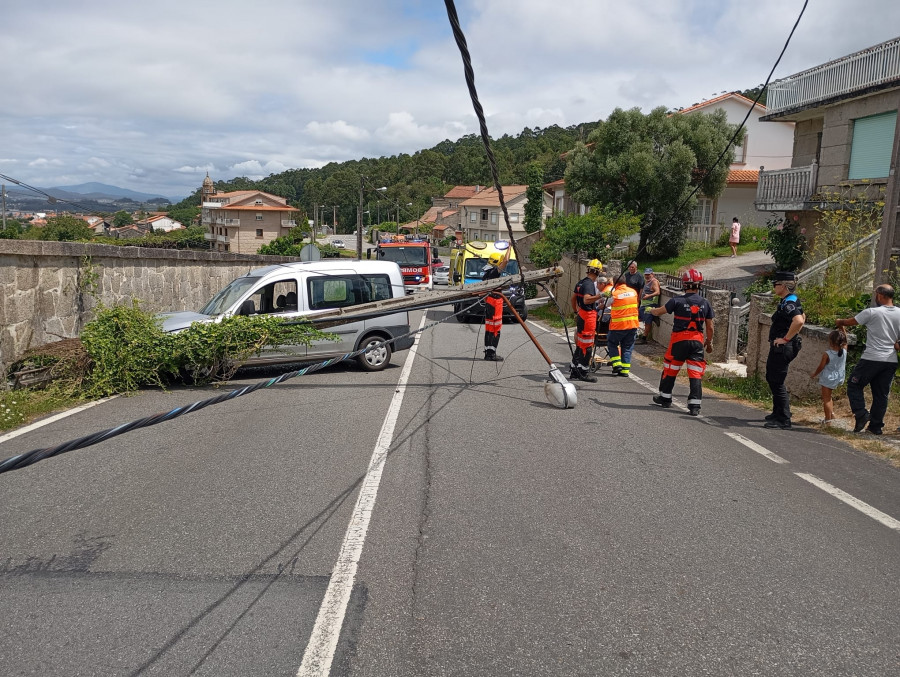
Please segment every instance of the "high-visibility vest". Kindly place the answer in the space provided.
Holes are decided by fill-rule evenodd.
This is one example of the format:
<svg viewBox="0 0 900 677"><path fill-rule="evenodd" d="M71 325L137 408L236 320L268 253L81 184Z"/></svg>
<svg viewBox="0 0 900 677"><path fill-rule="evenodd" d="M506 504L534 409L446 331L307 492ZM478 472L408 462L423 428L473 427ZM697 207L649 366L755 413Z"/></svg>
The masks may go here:
<svg viewBox="0 0 900 677"><path fill-rule="evenodd" d="M619 284L613 289L612 296L611 317L609 327L610 331L636 329L639 327L638 310L638 295L634 289L624 284Z"/></svg>

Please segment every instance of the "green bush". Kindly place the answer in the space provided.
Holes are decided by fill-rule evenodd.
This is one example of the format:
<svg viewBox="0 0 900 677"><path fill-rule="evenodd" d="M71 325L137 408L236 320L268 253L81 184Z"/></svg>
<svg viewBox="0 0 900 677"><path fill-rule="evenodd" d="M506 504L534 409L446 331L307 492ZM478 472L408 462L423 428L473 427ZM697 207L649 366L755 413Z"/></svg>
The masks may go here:
<svg viewBox="0 0 900 677"><path fill-rule="evenodd" d="M101 309L96 319L85 327L80 338L92 362L86 381L90 395L105 395L133 391L147 385L163 387L175 378L184 377L197 384L230 377L243 361L266 348L287 344L309 345L312 340L330 338L334 336L320 332L305 322L286 323L280 317L268 315L226 317L217 323L195 323L182 332L171 334L163 332L160 321L152 314L141 311L136 300L132 305Z"/></svg>
<svg viewBox="0 0 900 677"><path fill-rule="evenodd" d="M87 324L82 332L81 340L93 363L88 378L89 389L93 394L102 395L133 391L144 385L162 385L171 374L178 373L174 358L173 337L165 333L154 316L141 310L137 301L133 301L131 306L102 307L94 321Z"/></svg>
<svg viewBox="0 0 900 677"><path fill-rule="evenodd" d="M777 270L795 271L799 270L803 262L807 246L807 241L804 233L797 221L793 221L782 218L773 218L767 222L767 235L765 251L773 256Z"/></svg>

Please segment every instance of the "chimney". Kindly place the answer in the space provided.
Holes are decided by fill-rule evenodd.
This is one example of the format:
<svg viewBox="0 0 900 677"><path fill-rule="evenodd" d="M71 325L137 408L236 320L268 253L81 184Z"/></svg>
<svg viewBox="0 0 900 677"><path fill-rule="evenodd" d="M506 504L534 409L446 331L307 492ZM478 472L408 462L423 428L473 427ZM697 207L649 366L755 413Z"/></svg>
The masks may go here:
<svg viewBox="0 0 900 677"><path fill-rule="evenodd" d="M480 192L481 188L481 186L480 185L476 185L475 188L475 193L476 193Z"/></svg>
<svg viewBox="0 0 900 677"><path fill-rule="evenodd" d="M442 209L438 209L437 212L436 220L438 224L441 224L442 219L444 210Z"/></svg>

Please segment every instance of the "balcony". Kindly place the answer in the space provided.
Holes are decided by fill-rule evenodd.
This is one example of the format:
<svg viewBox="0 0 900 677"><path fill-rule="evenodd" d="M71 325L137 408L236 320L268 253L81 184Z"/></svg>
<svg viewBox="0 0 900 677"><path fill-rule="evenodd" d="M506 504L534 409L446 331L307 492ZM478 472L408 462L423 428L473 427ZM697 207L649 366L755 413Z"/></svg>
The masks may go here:
<svg viewBox="0 0 900 677"><path fill-rule="evenodd" d="M291 228L296 226L297 225L295 220L281 220L281 226Z"/></svg>
<svg viewBox="0 0 900 677"><path fill-rule="evenodd" d="M215 235L217 234L206 232L208 233L204 233L204 240L211 241L215 241L217 236Z"/></svg>
<svg viewBox="0 0 900 677"><path fill-rule="evenodd" d="M768 171L760 168L755 205L758 210L765 211L777 211L800 210L809 208L810 200L815 193L818 174L818 166L814 161L812 165L787 169Z"/></svg>
<svg viewBox="0 0 900 677"><path fill-rule="evenodd" d="M900 37L780 80L769 85L766 104L767 112L763 120L776 118L787 112L797 112L823 102L842 98L886 85L895 86L900 78Z"/></svg>
<svg viewBox="0 0 900 677"><path fill-rule="evenodd" d="M219 217L214 220L214 224L218 225L238 227L240 226L240 219L226 218Z"/></svg>
<svg viewBox="0 0 900 677"><path fill-rule="evenodd" d="M229 237L225 235L216 235L215 237L217 242L223 243L227 243L226 244L230 242Z"/></svg>

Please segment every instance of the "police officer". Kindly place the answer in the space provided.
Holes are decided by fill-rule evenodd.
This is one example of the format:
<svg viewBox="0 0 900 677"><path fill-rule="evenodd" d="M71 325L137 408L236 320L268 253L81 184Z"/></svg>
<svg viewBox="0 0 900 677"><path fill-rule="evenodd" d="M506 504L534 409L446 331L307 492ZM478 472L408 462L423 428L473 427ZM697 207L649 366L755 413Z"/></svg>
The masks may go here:
<svg viewBox="0 0 900 677"><path fill-rule="evenodd" d="M576 314L576 345L571 364L570 379L596 383L596 378L589 373L590 359L594 343L597 323L598 302L602 295L597 289L597 280L602 269L602 263L597 259L593 259L588 263L586 276L576 284L571 299L571 305Z"/></svg>
<svg viewBox="0 0 900 677"><path fill-rule="evenodd" d="M690 390L687 402L690 415L695 416L699 415L702 399L702 379L706 366L704 346L708 352L712 350L714 312L709 302L698 294L703 278L699 271L691 269L682 274L683 295L670 299L663 307L647 308L645 312L655 317L668 313L673 314L673 328L663 367L658 394L653 397L653 402L665 408L671 407L672 393L677 376L682 366L687 363Z"/></svg>
<svg viewBox="0 0 900 677"><path fill-rule="evenodd" d="M799 334L805 322L805 315L796 293L796 275L792 272L780 271L775 274L773 285L773 293L781 299L774 314L768 336L770 347L766 365L766 379L772 393L773 403L772 413L766 416L765 428L791 430L791 415L789 397L785 384L790 362L795 358L801 347L801 340Z"/></svg>
<svg viewBox="0 0 900 677"><path fill-rule="evenodd" d="M503 358L496 354L502 325L502 318L504 303L502 292L498 290L490 293L485 299L485 317L484 360L491 361L503 361ZM511 249L507 249L505 255L498 252L494 252L490 254L487 265L483 268L483 274L482 281L486 281L500 278L508 264Z"/></svg>

